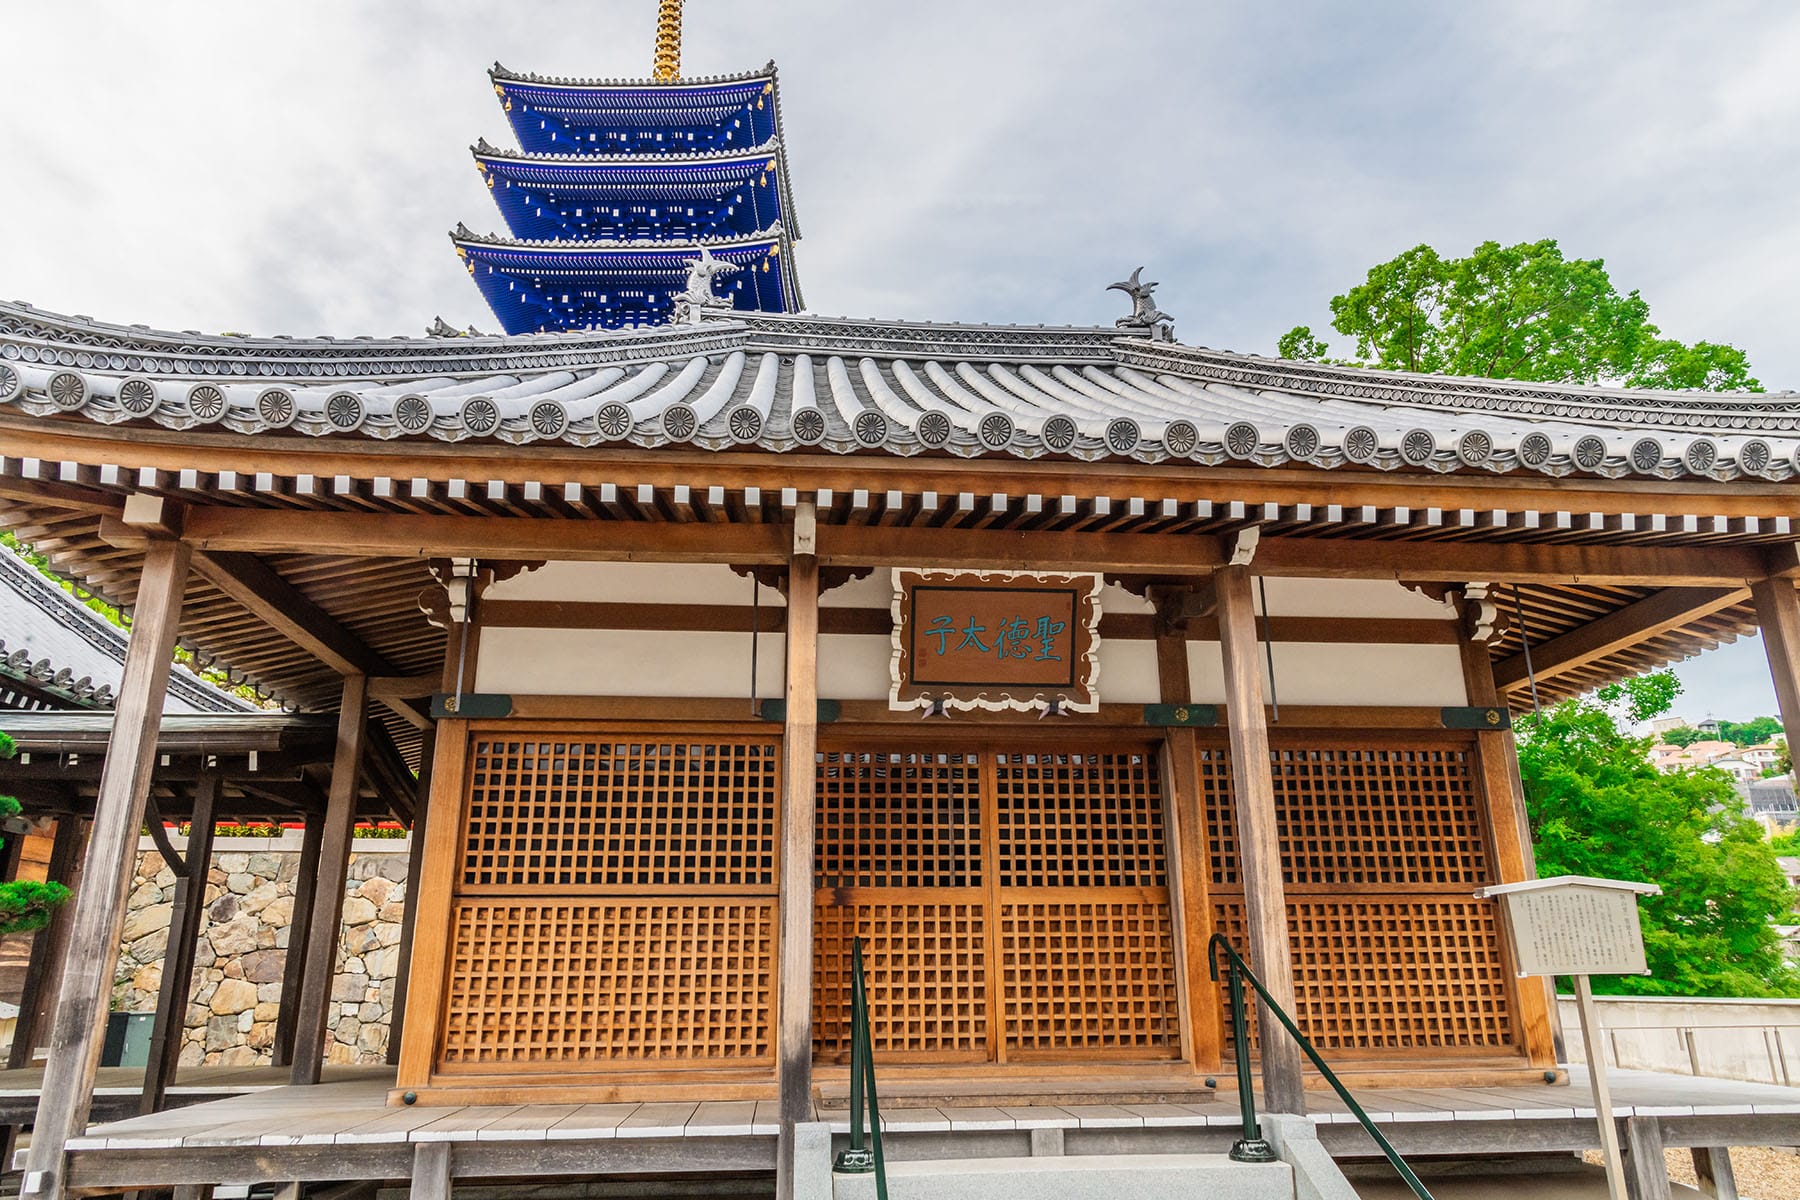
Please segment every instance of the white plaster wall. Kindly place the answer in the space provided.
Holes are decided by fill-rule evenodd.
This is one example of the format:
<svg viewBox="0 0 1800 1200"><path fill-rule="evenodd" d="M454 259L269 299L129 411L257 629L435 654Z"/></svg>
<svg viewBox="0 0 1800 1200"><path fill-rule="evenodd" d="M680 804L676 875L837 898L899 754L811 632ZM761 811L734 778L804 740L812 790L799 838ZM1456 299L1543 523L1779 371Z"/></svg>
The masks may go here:
<svg viewBox="0 0 1800 1200"><path fill-rule="evenodd" d="M1432 600L1395 582L1377 580L1278 579L1265 579L1270 615L1379 618L1451 619L1455 615L1453 605ZM1261 598L1253 584L1256 611L1261 614Z"/></svg>
<svg viewBox="0 0 1800 1200"><path fill-rule="evenodd" d="M489 586L484 596L495 600L713 604L751 606L751 580L721 564L620 563L556 561ZM762 587L760 603L764 606L782 607L785 602L778 589Z"/></svg>
<svg viewBox="0 0 1800 1200"><path fill-rule="evenodd" d="M1458 648L1452 645L1373 645L1326 643L1275 643L1275 697L1280 703L1302 705L1410 706L1441 707L1467 704ZM1225 698L1221 649L1218 642L1189 642L1188 653L1193 699L1196 703L1223 703ZM1266 695L1270 687L1267 665L1262 671Z"/></svg>
<svg viewBox="0 0 1800 1200"><path fill-rule="evenodd" d="M1142 704L1160 702L1160 692L1154 640L1109 640L1102 638L1098 657L1100 665L1099 682L1100 699L1104 703Z"/></svg>
<svg viewBox="0 0 1800 1200"><path fill-rule="evenodd" d="M475 688L478 692L552 695L750 698L751 634L745 633L574 629L565 630L495 627L482 630ZM757 655L758 696L780 698L783 687L783 638L764 633Z"/></svg>

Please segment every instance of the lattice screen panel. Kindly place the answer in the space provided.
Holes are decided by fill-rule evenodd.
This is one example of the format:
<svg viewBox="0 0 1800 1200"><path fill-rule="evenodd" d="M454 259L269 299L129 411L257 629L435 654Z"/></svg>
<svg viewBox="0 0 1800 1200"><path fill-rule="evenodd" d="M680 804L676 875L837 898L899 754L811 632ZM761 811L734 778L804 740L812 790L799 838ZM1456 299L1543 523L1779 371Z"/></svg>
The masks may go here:
<svg viewBox="0 0 1800 1200"><path fill-rule="evenodd" d="M709 1061L749 1065L773 1063L771 1035L775 981L776 904L771 900L674 901L621 899L578 902L481 899L458 902L453 915L451 977L441 1061L447 1067L515 1068L521 1065L597 1066L630 1062Z"/></svg>
<svg viewBox="0 0 1800 1200"><path fill-rule="evenodd" d="M1172 947L1173 931L1167 904L1116 901L1006 902L1001 908L1000 931L1002 1028L1009 1052L1055 1054L1110 1051L1171 1058L1180 1054L1179 1011Z"/></svg>
<svg viewBox="0 0 1800 1200"><path fill-rule="evenodd" d="M817 776L817 820L815 870L819 887L974 888L982 885L981 767L975 754L905 751L833 751L822 754Z"/></svg>
<svg viewBox="0 0 1800 1200"><path fill-rule="evenodd" d="M1147 750L1053 753L998 753L994 755L994 803L998 831L999 883L1004 888L1166 887L1163 801L1156 754Z"/></svg>
<svg viewBox="0 0 1800 1200"><path fill-rule="evenodd" d="M757 887L774 885L776 824L779 807L779 752L775 741L674 741L477 737L472 744L463 892L550 888L563 892L648 887L672 889Z"/></svg>
<svg viewBox="0 0 1800 1200"><path fill-rule="evenodd" d="M1271 755L1285 880L1290 888L1334 890L1347 886L1475 886L1492 881L1474 775L1475 750L1461 744L1389 744L1374 746L1277 744ZM1241 886L1227 751L1221 746L1201 746L1198 754L1215 886Z"/></svg>
<svg viewBox="0 0 1800 1200"><path fill-rule="evenodd" d="M848 1061L850 1046L849 1009L850 979L849 946L856 935L864 939L873 1050L884 1061L983 1061L989 1056L989 984L985 948L984 903L875 902L841 906L822 899L815 909L814 1056L825 1061Z"/></svg>
<svg viewBox="0 0 1800 1200"><path fill-rule="evenodd" d="M1501 950L1495 902L1445 896L1309 896L1288 901L1288 919L1293 948L1297 1024L1321 1050L1504 1052L1516 1047L1512 987ZM1216 930L1226 935L1255 970L1247 942L1242 897L1218 897L1215 914ZM1229 1043L1229 1014L1221 982L1221 1010Z"/></svg>

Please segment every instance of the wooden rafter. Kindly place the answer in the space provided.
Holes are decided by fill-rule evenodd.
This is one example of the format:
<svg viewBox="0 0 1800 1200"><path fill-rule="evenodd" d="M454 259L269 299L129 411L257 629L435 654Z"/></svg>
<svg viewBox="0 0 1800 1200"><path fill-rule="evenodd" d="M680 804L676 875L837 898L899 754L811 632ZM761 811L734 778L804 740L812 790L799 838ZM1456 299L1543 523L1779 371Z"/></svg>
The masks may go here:
<svg viewBox="0 0 1800 1200"><path fill-rule="evenodd" d="M1515 654L1494 664L1495 683L1504 690L1525 682L1531 673L1542 679L1563 675L1672 630L1679 629L1750 598L1749 588L1679 587L1665 589L1530 649L1529 669L1525 653Z"/></svg>

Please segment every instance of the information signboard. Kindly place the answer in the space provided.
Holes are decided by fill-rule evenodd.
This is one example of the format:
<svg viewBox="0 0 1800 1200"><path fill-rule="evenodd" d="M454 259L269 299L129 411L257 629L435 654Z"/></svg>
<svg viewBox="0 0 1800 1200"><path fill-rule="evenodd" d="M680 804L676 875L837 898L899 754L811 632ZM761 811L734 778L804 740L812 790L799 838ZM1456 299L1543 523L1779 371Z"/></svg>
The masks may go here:
<svg viewBox="0 0 1800 1200"><path fill-rule="evenodd" d="M1637 904L1639 895L1661 893L1657 885L1571 876L1489 887L1477 895L1499 897L1514 949L1518 973L1522 976L1645 974L1647 970Z"/></svg>

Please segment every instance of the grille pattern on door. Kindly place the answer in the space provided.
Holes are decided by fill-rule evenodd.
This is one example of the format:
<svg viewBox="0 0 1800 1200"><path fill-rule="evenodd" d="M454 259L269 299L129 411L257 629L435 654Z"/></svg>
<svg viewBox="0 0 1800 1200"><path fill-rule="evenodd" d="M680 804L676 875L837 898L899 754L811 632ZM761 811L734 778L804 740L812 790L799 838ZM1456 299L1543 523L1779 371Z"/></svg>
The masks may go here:
<svg viewBox="0 0 1800 1200"><path fill-rule="evenodd" d="M846 959L851 936L861 934L868 948L874 1047L890 1061L975 1061L1042 1057L1120 1059L1179 1056L1179 1011L1164 851L1163 801L1155 752L1145 748L1057 752L942 752L872 747L832 749L821 755L818 790L815 1051L827 1061L848 1057Z"/></svg>
<svg viewBox="0 0 1800 1200"><path fill-rule="evenodd" d="M773 740L708 738L704 740L510 733L472 737L461 874L453 901L448 992L440 1066L448 1070L509 1071L709 1062L772 1065L776 955L776 835L779 806L779 752Z"/></svg>
<svg viewBox="0 0 1800 1200"><path fill-rule="evenodd" d="M1323 1051L1383 1053L1403 1049L1445 1054L1505 1053L1516 1045L1512 984L1505 967L1494 902L1473 900L1474 888L1494 881L1477 791L1475 747L1463 741L1300 741L1297 736L1277 741L1271 753L1295 975L1297 1022ZM1202 744L1197 748L1212 858L1216 926L1245 954L1243 885L1238 865L1228 755L1224 744Z"/></svg>

